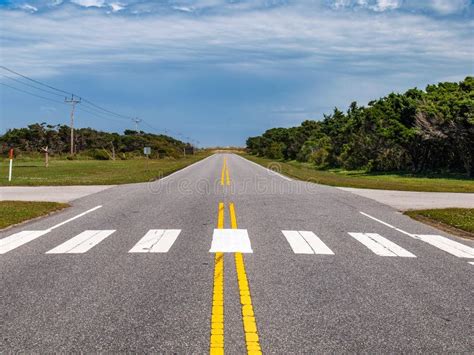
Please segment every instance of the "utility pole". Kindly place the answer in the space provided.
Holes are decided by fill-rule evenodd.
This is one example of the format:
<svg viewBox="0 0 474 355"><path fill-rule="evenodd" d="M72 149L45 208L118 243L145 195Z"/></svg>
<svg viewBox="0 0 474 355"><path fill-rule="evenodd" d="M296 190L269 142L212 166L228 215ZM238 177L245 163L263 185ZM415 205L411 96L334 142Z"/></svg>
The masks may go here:
<svg viewBox="0 0 474 355"><path fill-rule="evenodd" d="M137 133L137 134L139 133L138 129L138 125L142 120L143 119L136 118L132 118L132 120L135 124L135 130Z"/></svg>
<svg viewBox="0 0 474 355"><path fill-rule="evenodd" d="M76 104L80 103L82 99L78 98L75 98L72 94L70 99L66 98L65 99L65 103L67 103L71 104L70 123L70 127L71 131L70 132L70 152L71 156L74 155L74 113Z"/></svg>

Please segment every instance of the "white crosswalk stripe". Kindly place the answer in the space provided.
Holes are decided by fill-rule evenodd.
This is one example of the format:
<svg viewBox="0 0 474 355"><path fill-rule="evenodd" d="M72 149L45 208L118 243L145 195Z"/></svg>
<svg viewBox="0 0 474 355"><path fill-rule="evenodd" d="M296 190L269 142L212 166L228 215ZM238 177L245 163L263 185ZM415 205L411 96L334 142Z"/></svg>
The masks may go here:
<svg viewBox="0 0 474 355"><path fill-rule="evenodd" d="M469 262L469 264L474 265L474 262Z"/></svg>
<svg viewBox="0 0 474 355"><path fill-rule="evenodd" d="M250 240L246 229L214 229L212 241L211 246L209 252L214 253L220 252L227 253L253 253Z"/></svg>
<svg viewBox="0 0 474 355"><path fill-rule="evenodd" d="M167 253L170 249L180 234L181 230L175 229L163 230L165 229L154 229L148 231L145 235L128 253Z"/></svg>
<svg viewBox="0 0 474 355"><path fill-rule="evenodd" d="M465 245L454 241L448 238L438 235L415 235L420 239L425 242L442 250L455 256L462 258L474 258L474 248L469 247Z"/></svg>
<svg viewBox="0 0 474 355"><path fill-rule="evenodd" d="M114 230L86 230L78 235L54 248L46 252L48 254L63 254L68 253L77 254L86 252L116 231Z"/></svg>
<svg viewBox="0 0 474 355"><path fill-rule="evenodd" d="M404 257L416 257L415 255L406 250L394 243L378 234L374 233L348 233L350 235L368 248L376 254L381 256Z"/></svg>
<svg viewBox="0 0 474 355"><path fill-rule="evenodd" d="M312 232L310 231L292 231L284 230L282 232L289 244L295 254L313 254L330 255L334 255L334 252Z"/></svg>
<svg viewBox="0 0 474 355"><path fill-rule="evenodd" d="M37 238L50 232L49 228L48 230L24 231L19 232L4 238L0 240L0 254L4 254L12 250Z"/></svg>

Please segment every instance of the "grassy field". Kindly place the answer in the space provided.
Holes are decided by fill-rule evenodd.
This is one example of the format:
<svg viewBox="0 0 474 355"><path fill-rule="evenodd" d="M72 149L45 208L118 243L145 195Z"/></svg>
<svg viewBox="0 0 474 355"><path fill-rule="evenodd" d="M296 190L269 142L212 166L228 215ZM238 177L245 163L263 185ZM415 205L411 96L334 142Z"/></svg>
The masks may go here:
<svg viewBox="0 0 474 355"><path fill-rule="evenodd" d="M325 171L317 170L308 164L296 162L283 162L257 157L250 155L242 155L245 157L263 166L272 168L286 175L300 180L307 181L334 186L377 189L413 191L448 192L474 192L474 180L459 176L418 176L398 174L379 174L362 172L346 171Z"/></svg>
<svg viewBox="0 0 474 355"><path fill-rule="evenodd" d="M38 217L60 210L69 206L67 204L51 202L35 202L13 201L0 201L0 229L34 218Z"/></svg>
<svg viewBox="0 0 474 355"><path fill-rule="evenodd" d="M144 159L107 161L91 160L66 160L52 159L47 169L42 160L19 159L14 161L12 182L8 182L8 160L3 160L0 167L0 186L29 186L62 185L99 185L133 183L150 181L167 175L210 155L202 153L178 159L152 159L148 160Z"/></svg>
<svg viewBox="0 0 474 355"><path fill-rule="evenodd" d="M418 210L405 212L405 214L415 219L426 223L455 234L472 238L474 238L474 209L452 208L440 209Z"/></svg>

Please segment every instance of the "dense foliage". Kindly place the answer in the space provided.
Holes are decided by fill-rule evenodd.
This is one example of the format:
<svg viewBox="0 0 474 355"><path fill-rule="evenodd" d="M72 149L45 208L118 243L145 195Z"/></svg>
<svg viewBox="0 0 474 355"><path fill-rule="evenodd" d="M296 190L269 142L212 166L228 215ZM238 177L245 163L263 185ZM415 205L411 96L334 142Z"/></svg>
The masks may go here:
<svg viewBox="0 0 474 355"><path fill-rule="evenodd" d="M103 132L88 128L83 128L74 130L75 152L96 159L110 159L116 154L118 158L124 158L142 154L144 146L149 146L152 150L152 157L162 157L166 156L177 157L183 154L183 148L189 149L190 145L168 136L127 130L123 134ZM70 148L70 127L63 125L52 126L45 123L30 125L26 128L10 129L0 138L0 153L5 154L9 148L14 148L17 154L41 152L43 148L48 147L50 153L56 155L69 154Z"/></svg>
<svg viewBox="0 0 474 355"><path fill-rule="evenodd" d="M367 107L359 107L354 101L345 114L336 108L331 115L325 115L322 121L305 121L299 127L269 129L263 135L247 138L247 148L250 153L274 159L295 160L312 163L318 168L364 169L370 171L454 172L464 172L474 177L474 77L469 77L457 84L448 82L427 86L426 90L411 89L403 94L392 93L386 97L370 102Z"/></svg>

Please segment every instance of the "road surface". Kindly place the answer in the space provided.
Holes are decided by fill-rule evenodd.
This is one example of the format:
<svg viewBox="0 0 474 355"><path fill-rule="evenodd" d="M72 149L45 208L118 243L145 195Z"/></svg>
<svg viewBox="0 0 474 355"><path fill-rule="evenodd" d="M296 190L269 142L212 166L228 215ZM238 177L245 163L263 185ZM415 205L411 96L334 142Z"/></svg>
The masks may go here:
<svg viewBox="0 0 474 355"><path fill-rule="evenodd" d="M291 180L232 154L217 154L156 182L119 186L76 200L70 209L0 233L0 308L0 352L65 352L80 351L188 353L262 353L425 352L473 352L474 245L472 241L456 238L412 220L386 205L335 188Z"/></svg>

